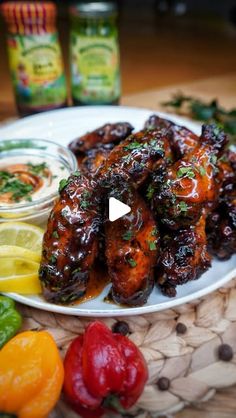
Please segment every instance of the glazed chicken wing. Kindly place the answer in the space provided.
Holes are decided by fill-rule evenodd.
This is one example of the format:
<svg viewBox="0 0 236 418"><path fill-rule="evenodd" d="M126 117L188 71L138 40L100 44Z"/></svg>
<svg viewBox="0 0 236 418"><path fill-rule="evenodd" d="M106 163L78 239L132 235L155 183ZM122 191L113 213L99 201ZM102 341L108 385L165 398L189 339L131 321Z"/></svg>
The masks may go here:
<svg viewBox="0 0 236 418"><path fill-rule="evenodd" d="M101 127L78 138L77 138L69 144L69 147L73 153L77 155L97 146L102 144L115 143L119 142L123 140L129 135L130 135L134 128L129 123L125 122L116 123L112 124L110 123L106 124Z"/></svg>
<svg viewBox="0 0 236 418"><path fill-rule="evenodd" d="M131 207L131 212L119 219L113 222L106 220L105 225L105 233L106 255L109 275L112 283L111 296L114 301L120 303L134 306L146 303L148 297L153 287L153 269L157 261L159 245L159 233L155 222L152 213L138 193L126 180L120 176L111 175L109 178L107 176L104 186L107 190L107 197L114 197L124 202Z"/></svg>
<svg viewBox="0 0 236 418"><path fill-rule="evenodd" d="M218 168L219 169L218 178L221 185L218 205L213 212L209 213L207 220L207 225L206 227L208 239L209 249L212 254L218 258L224 260L229 259L236 251L236 152L228 150L219 161Z"/></svg>
<svg viewBox="0 0 236 418"><path fill-rule="evenodd" d="M209 251L216 257L222 260L226 260L236 253L236 189L229 197L226 201L221 203L216 210L211 213L208 218L207 229L208 241L209 247Z"/></svg>
<svg viewBox="0 0 236 418"><path fill-rule="evenodd" d="M181 158L189 152L193 150L199 143L199 137L191 131L185 127L176 124L166 119L160 117L154 114L155 115L151 115L144 125L145 129L153 130L158 129L166 129L171 148L173 152L175 159Z"/></svg>
<svg viewBox="0 0 236 418"><path fill-rule="evenodd" d="M228 191L232 191L236 183L236 151L230 150L232 149L228 149L223 153L222 158L218 159L217 166L217 181L220 185L220 200L226 196Z"/></svg>
<svg viewBox="0 0 236 418"><path fill-rule="evenodd" d="M100 205L100 196L97 190L95 183L77 172L69 178L67 183L61 191L59 201L55 204L48 221L47 230L44 236L42 258L40 270L40 279L43 286L43 292L46 299L52 302L61 303L67 303L77 299L83 296L86 290L90 270L97 255L98 249L98 233L101 222Z"/></svg>
<svg viewBox="0 0 236 418"><path fill-rule="evenodd" d="M98 172L98 178L103 178L107 172L111 171L115 174L121 174L129 177L133 184L136 188L142 184L153 170L166 165L168 160L172 158L172 153L167 139L161 131L141 131L131 135L113 149Z"/></svg>
<svg viewBox="0 0 236 418"><path fill-rule="evenodd" d="M172 125L173 127L174 123L168 119L162 118L155 114L152 114L145 123L144 125L144 129L150 130L165 129L169 129Z"/></svg>
<svg viewBox="0 0 236 418"><path fill-rule="evenodd" d="M157 282L165 295L172 297L176 295L176 286L198 278L203 273L211 266L211 258L207 251L207 243L205 229L205 220L206 216L202 215L200 219L196 225L192 225L185 229L173 232L171 231L164 235L161 250L160 260L156 270Z"/></svg>
<svg viewBox="0 0 236 418"><path fill-rule="evenodd" d="M220 157L226 143L226 135L218 128L214 125L205 125L202 130L202 134L199 140L199 145L191 152L164 171L157 173L152 185L153 190L152 206L163 224L173 229L178 229L196 223L200 217L204 206L210 208L214 205L219 193L219 185L216 180L217 164L217 159Z"/></svg>
<svg viewBox="0 0 236 418"><path fill-rule="evenodd" d="M93 176L98 170L102 165L104 162L108 157L111 151L114 147L113 143L109 144L102 144L96 147L91 149L86 152L86 156L81 160L80 164L80 168L83 173L88 176Z"/></svg>

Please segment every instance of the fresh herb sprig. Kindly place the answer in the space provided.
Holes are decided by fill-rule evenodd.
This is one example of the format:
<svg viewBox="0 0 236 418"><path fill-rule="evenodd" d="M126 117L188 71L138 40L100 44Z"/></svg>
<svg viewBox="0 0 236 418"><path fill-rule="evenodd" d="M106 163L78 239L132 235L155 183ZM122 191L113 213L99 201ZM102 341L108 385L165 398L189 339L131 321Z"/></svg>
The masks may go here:
<svg viewBox="0 0 236 418"><path fill-rule="evenodd" d="M186 96L180 92L173 95L172 99L161 104L165 107L172 108L180 114L186 114L192 118L201 121L209 123L213 122L221 125L223 128L230 136L231 143L236 143L236 108L228 110L219 105L218 101L215 99L207 103L199 99L190 96Z"/></svg>

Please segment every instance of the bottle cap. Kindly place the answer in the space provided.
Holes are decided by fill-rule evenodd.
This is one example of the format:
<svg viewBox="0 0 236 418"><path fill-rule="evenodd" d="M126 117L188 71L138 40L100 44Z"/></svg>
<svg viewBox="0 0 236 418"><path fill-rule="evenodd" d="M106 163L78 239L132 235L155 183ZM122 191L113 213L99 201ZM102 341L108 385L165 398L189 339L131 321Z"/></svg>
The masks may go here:
<svg viewBox="0 0 236 418"><path fill-rule="evenodd" d="M82 2L70 8L71 13L82 17L107 17L118 14L117 13L117 7L115 2L105 2L100 1L96 2Z"/></svg>
<svg viewBox="0 0 236 418"><path fill-rule="evenodd" d="M51 32L55 30L56 6L51 2L22 2L10 1L4 3L1 7L1 11L11 33L28 34L39 34L43 32Z"/></svg>

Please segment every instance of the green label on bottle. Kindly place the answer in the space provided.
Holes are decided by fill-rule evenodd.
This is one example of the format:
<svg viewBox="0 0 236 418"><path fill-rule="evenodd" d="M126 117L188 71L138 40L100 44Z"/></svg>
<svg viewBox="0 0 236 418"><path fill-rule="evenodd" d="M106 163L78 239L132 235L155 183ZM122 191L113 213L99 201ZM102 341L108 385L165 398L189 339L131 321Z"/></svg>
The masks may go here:
<svg viewBox="0 0 236 418"><path fill-rule="evenodd" d="M57 106L64 103L66 99L66 86L63 66L61 52L58 41L57 34L34 35L10 35L8 38L8 44L10 67L14 86L18 103L32 109L39 107L55 105Z"/></svg>
<svg viewBox="0 0 236 418"><path fill-rule="evenodd" d="M71 32L71 66L72 88L72 94L73 98L84 103L92 104L101 103L110 103L118 99L120 95L120 82L119 59L119 54L117 42L114 37L107 38L99 37L90 37L78 35L76 32Z"/></svg>

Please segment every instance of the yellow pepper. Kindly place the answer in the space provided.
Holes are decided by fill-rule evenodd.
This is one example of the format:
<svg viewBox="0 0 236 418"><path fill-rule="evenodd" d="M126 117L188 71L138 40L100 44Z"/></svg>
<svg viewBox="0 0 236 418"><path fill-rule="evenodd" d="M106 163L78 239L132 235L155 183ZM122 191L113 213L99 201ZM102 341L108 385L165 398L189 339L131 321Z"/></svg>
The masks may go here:
<svg viewBox="0 0 236 418"><path fill-rule="evenodd" d="M19 418L46 418L55 405L60 395L64 377L64 371L62 362L55 342L49 333L45 331L27 331L17 335L6 344L0 351L0 414L12 414Z"/></svg>

